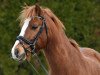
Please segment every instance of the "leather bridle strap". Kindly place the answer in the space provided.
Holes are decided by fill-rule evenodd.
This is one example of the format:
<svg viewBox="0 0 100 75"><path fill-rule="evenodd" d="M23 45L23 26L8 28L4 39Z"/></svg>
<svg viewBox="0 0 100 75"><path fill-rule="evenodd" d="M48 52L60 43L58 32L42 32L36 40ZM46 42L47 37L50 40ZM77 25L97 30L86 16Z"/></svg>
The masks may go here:
<svg viewBox="0 0 100 75"><path fill-rule="evenodd" d="M15 39L21 41L19 42L23 42L28 45L29 45L29 46L31 49L32 50L31 53L34 53L35 49L35 46L39 37L43 31L44 27L46 30L46 34L48 37L48 31L46 23L44 18L40 16L38 17L42 18L43 21L41 26L39 30L39 31L31 41L22 36L17 36L17 39Z"/></svg>

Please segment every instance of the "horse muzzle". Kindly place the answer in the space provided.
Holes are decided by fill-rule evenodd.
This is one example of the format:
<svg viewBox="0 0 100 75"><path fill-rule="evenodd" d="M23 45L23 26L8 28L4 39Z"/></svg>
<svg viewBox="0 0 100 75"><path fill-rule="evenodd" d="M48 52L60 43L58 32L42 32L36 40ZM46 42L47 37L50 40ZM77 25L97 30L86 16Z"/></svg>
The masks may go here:
<svg viewBox="0 0 100 75"><path fill-rule="evenodd" d="M21 61L26 59L26 54L23 48L24 47L19 47L11 50L13 51L10 53L12 53L12 57L14 60Z"/></svg>

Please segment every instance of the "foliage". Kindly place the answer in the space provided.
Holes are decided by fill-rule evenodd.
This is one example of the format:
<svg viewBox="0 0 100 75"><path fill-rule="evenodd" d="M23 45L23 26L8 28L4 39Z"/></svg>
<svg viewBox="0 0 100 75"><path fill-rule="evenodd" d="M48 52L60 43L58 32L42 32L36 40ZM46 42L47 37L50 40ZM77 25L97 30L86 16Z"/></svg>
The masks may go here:
<svg viewBox="0 0 100 75"><path fill-rule="evenodd" d="M40 5L50 8L58 17L64 24L66 28L66 30L65 31L67 36L74 39L83 47L89 47L94 48L94 49L99 51L100 49L100 15L100 1L98 0L38 0L40 1ZM17 35L18 35L20 31L19 22L17 20L18 17L20 13L18 13L22 10L22 6L24 6L24 2L30 5L36 4L34 0L0 0L0 75L16 75L15 70L16 72L17 68L18 63L17 63L10 58L10 54L11 48L13 45ZM29 75L28 71L29 73L30 71L30 75L33 75L34 71L32 72L30 67L28 66L27 68L20 70L22 71L18 74L21 75ZM40 54L41 59L43 60L43 57L41 57L42 55ZM27 63L24 64L28 65ZM42 70L41 73L42 75Z"/></svg>

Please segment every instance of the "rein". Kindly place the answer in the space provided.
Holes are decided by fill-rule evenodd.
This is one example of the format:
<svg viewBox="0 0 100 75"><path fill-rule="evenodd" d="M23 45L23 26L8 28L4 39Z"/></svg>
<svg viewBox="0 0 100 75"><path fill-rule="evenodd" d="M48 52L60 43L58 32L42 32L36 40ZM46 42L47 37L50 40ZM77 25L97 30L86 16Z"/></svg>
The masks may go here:
<svg viewBox="0 0 100 75"><path fill-rule="evenodd" d="M33 57L36 56L41 66L44 70L46 73L46 75L48 75L48 72L42 64L42 63L37 54L35 51L35 45L36 45L39 38L39 37L43 31L44 27L46 30L46 34L48 38L48 33L47 26L45 20L46 19L42 16L34 16L39 18L42 19L42 24L38 32L35 36L31 41L22 36L17 36L16 40L19 40L20 43L24 49L27 56L27 51L31 53L33 56ZM28 62L31 66L36 72L38 75L41 75L39 73L30 62ZM27 48L25 48L23 42L28 45L30 46ZM31 51L29 49L30 47ZM34 18L33 16L32 18Z"/></svg>

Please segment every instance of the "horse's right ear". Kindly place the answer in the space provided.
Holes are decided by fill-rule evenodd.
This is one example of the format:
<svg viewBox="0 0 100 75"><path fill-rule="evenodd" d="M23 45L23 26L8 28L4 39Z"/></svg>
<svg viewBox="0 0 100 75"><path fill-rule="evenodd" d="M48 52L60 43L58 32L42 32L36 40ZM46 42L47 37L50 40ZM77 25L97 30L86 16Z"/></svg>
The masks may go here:
<svg viewBox="0 0 100 75"><path fill-rule="evenodd" d="M35 6L35 11L38 16L40 16L42 11L41 10L40 6L37 4Z"/></svg>

